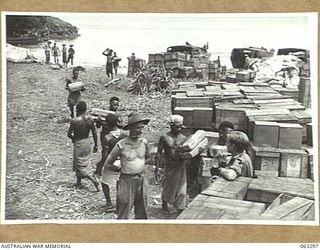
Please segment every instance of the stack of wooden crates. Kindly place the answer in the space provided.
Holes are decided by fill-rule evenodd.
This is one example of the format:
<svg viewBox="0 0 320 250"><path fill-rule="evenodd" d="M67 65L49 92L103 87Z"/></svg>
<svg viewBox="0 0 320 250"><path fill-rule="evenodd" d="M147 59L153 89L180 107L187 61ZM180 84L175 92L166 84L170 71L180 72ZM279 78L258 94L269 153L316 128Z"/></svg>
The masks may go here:
<svg viewBox="0 0 320 250"><path fill-rule="evenodd" d="M245 132L251 141L249 151L255 170L255 174L262 176L270 176L310 178L313 179L312 153L312 138L311 111L305 108L298 100L299 88L291 89L284 89L276 85L264 83L254 83L248 82L232 83L210 81L206 82L182 82L178 84L178 88L172 91L171 103L172 113L184 116L184 125L188 128L186 134L188 135L199 129L218 132L218 128L222 121L228 120L234 123L235 129Z"/></svg>
<svg viewBox="0 0 320 250"><path fill-rule="evenodd" d="M146 63L145 64L145 60L141 59L135 58L134 59L128 58L128 72L127 76L129 77L132 76L144 67Z"/></svg>

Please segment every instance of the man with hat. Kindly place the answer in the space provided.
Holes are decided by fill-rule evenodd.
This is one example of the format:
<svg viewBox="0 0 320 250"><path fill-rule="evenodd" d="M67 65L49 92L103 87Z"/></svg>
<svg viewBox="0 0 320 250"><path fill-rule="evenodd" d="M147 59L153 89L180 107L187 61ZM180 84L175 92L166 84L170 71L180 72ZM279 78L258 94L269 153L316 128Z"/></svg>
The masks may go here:
<svg viewBox="0 0 320 250"><path fill-rule="evenodd" d="M186 137L180 132L183 127L183 117L179 115L171 115L170 126L171 130L166 134L160 137L158 146L158 150L156 160L157 163L161 156L162 151L164 150L165 160L163 183L162 200L162 208L164 211L168 211L168 203L174 206L177 210L179 215L186 207L186 199L187 185L186 170L185 161L179 155L178 151L178 147L186 141ZM156 164L156 171L158 168L160 164Z"/></svg>
<svg viewBox="0 0 320 250"><path fill-rule="evenodd" d="M73 48L73 45L69 45L68 54L68 56L66 64L67 66L70 60L71 61L71 65L73 66L73 62L75 51Z"/></svg>
<svg viewBox="0 0 320 250"><path fill-rule="evenodd" d="M150 154L147 140L145 138L141 137L144 126L149 123L149 119L144 119L137 113L131 113L128 118L128 122L126 126L124 126L124 130L129 130L129 136L121 140L116 144L107 158L104 167L115 171L120 171L120 175L117 188L117 205L118 219L129 219L129 215L134 205L135 219L147 219L147 201L144 177L145 165L146 159L150 158ZM120 166L116 166L114 163L119 156L120 158Z"/></svg>
<svg viewBox="0 0 320 250"><path fill-rule="evenodd" d="M63 66L67 66L67 51L66 44L62 44L62 58Z"/></svg>

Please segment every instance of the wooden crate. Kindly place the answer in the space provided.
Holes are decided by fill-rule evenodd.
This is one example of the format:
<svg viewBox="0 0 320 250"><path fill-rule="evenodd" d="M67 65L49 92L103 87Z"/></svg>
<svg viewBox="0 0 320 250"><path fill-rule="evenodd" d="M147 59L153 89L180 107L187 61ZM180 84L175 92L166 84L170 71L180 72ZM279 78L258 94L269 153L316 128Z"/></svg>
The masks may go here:
<svg viewBox="0 0 320 250"><path fill-rule="evenodd" d="M311 85L310 78L306 77L300 77L299 88L299 92L298 101L303 104L306 108L310 108L311 106Z"/></svg>
<svg viewBox="0 0 320 250"><path fill-rule="evenodd" d="M213 98L211 97L175 97L174 99L175 107L200 107L209 108L213 107ZM172 98L173 100L173 97Z"/></svg>
<svg viewBox="0 0 320 250"><path fill-rule="evenodd" d="M232 181L225 180L224 178L220 177L214 182L206 189L201 192L202 195L206 195L211 196L233 199L243 200L247 192L248 187L252 179L253 178L243 177L239 177L236 179Z"/></svg>
<svg viewBox="0 0 320 250"><path fill-rule="evenodd" d="M189 91L191 90L187 90L186 92L186 96L189 97L200 97L204 96L204 92L203 91L195 90Z"/></svg>
<svg viewBox="0 0 320 250"><path fill-rule="evenodd" d="M206 129L212 129L213 117L213 109L211 108L205 108L195 107L193 110L192 118L193 122L193 128Z"/></svg>
<svg viewBox="0 0 320 250"><path fill-rule="evenodd" d="M75 82L68 84L68 88L70 92L74 92L78 91L85 90L85 86L83 82L82 81L78 81L76 82Z"/></svg>
<svg viewBox="0 0 320 250"><path fill-rule="evenodd" d="M208 155L211 157L218 157L220 155L228 154L227 146L223 145L209 145L208 148Z"/></svg>
<svg viewBox="0 0 320 250"><path fill-rule="evenodd" d="M308 176L309 169L308 168L308 154L304 151L306 150L298 149L280 149L280 153L281 157L280 162L280 171L279 176L284 177L294 177L307 178Z"/></svg>
<svg viewBox="0 0 320 250"><path fill-rule="evenodd" d="M275 205L271 208L266 210L262 215L261 219L272 220L278 220L297 221L308 220L313 221L315 218L314 204L315 205L313 200L308 199L299 197L294 197L284 202L277 205Z"/></svg>
<svg viewBox="0 0 320 250"><path fill-rule="evenodd" d="M233 122L235 128L233 129L243 131L245 130L245 111L248 109L257 109L255 106L249 105L245 107L241 107L238 105L226 106L228 105L216 105L215 110L215 128L218 129L221 123L226 120Z"/></svg>
<svg viewBox="0 0 320 250"><path fill-rule="evenodd" d="M193 150L196 146L206 138L206 132L203 130L197 130L196 132L189 137L188 138L182 145L178 147L178 151L180 152L184 152Z"/></svg>
<svg viewBox="0 0 320 250"><path fill-rule="evenodd" d="M208 143L208 141L206 137L205 139L200 142L194 149L188 152L180 153L179 154L181 158L186 159L191 159L200 154L202 150L206 148Z"/></svg>
<svg viewBox="0 0 320 250"><path fill-rule="evenodd" d="M91 112L90 111L90 115L95 119L96 117L97 119L99 115L100 116L102 120L106 120L104 119L110 114L115 114L115 112L114 111L106 110L95 108L93 108Z"/></svg>
<svg viewBox="0 0 320 250"><path fill-rule="evenodd" d="M192 128L193 126L193 109L195 108L189 107L176 107L173 112L173 114L175 114L180 115L184 117L183 124L184 125L189 128Z"/></svg>
<svg viewBox="0 0 320 250"><path fill-rule="evenodd" d="M249 185L247 193L247 200L250 201L262 202L267 204L271 204L280 194L282 194L304 198L314 200L314 183L311 179L303 178L278 177L272 177L260 176L257 179L253 179Z"/></svg>
<svg viewBox="0 0 320 250"><path fill-rule="evenodd" d="M177 60L173 60L175 61L165 61L165 68L169 69L176 68L181 68L185 66L185 61Z"/></svg>
<svg viewBox="0 0 320 250"><path fill-rule="evenodd" d="M221 86L219 85L209 85L205 86L205 91L212 92L218 92L222 90Z"/></svg>
<svg viewBox="0 0 320 250"><path fill-rule="evenodd" d="M253 216L259 215L263 213L265 209L265 204L262 203L245 201L241 200L229 199L218 197L208 196L200 194L191 202L186 210L182 214L183 219L187 219L196 218L193 216L200 216L200 218L204 218L214 220L241 220L245 215L249 214ZM209 210L206 208L210 208L212 211L206 214ZM177 219L181 219L180 215ZM185 215L188 214L188 216Z"/></svg>
<svg viewBox="0 0 320 250"><path fill-rule="evenodd" d="M303 128L302 126L298 124L288 123L279 123L279 141L278 146L279 148L292 149L300 149L302 145Z"/></svg>
<svg viewBox="0 0 320 250"><path fill-rule="evenodd" d="M218 143L219 137L219 133L217 132L206 131L206 137L208 140L208 146L212 145L216 145Z"/></svg>
<svg viewBox="0 0 320 250"><path fill-rule="evenodd" d="M238 71L236 74L236 81L239 82L250 82L251 78L251 71L245 70L241 71Z"/></svg>
<svg viewBox="0 0 320 250"><path fill-rule="evenodd" d="M254 169L254 173L258 176L271 176L275 177L279 176L280 160L280 153L278 149L277 148L256 146L251 144L249 148L249 155L252 161L252 162Z"/></svg>
<svg viewBox="0 0 320 250"><path fill-rule="evenodd" d="M312 146L313 146L313 138L312 133L313 135L312 130L312 123L307 123L306 126L306 141L307 145Z"/></svg>
<svg viewBox="0 0 320 250"><path fill-rule="evenodd" d="M254 145L277 147L278 145L279 130L279 126L278 123L274 122L254 121L253 137L253 141Z"/></svg>
<svg viewBox="0 0 320 250"><path fill-rule="evenodd" d="M231 83L237 83L237 79L235 75L228 75L226 78L226 82Z"/></svg>

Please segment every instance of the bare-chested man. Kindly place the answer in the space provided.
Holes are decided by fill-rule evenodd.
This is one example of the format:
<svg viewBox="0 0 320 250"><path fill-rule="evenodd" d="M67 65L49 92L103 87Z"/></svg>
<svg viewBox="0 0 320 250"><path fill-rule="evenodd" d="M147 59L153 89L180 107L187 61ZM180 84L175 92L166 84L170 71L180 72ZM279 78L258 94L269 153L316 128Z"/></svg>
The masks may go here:
<svg viewBox="0 0 320 250"><path fill-rule="evenodd" d="M164 211L168 211L168 203L174 206L177 210L179 215L186 207L186 193L187 189L186 176L186 170L185 161L179 155L177 150L178 146L183 144L186 140L186 137L182 134L180 132L183 125L183 117L179 115L172 115L170 123L171 130L166 134L160 137L157 154L156 161L158 161L163 150L165 154L165 163L163 180L162 203L162 208ZM156 164L156 168L159 168L158 164Z"/></svg>
<svg viewBox="0 0 320 250"><path fill-rule="evenodd" d="M125 130L129 130L129 136L121 140L116 144L107 158L104 167L108 168L114 171L120 171L120 175L117 192L117 199L118 219L128 219L131 210L134 205L135 219L147 219L147 201L144 178L145 162L150 156L147 139L141 137L143 128L149 121L149 119L142 119L138 113L131 113L128 118L128 124L124 128ZM118 157L120 157L120 167L113 164Z"/></svg>
<svg viewBox="0 0 320 250"><path fill-rule="evenodd" d="M65 88L69 91L68 100L67 99L68 104L71 114L70 113L71 118L74 118L74 106L80 101L81 97L81 90L74 91L70 91L69 86L69 84L75 82L79 81L79 72L78 68L74 68L72 72L73 74L74 75L70 78L66 80L66 86Z"/></svg>
<svg viewBox="0 0 320 250"><path fill-rule="evenodd" d="M90 130L92 133L94 141L94 145L93 152L97 152L97 135L93 120L86 114L87 106L84 101L79 101L76 106L77 116L76 118L72 119L68 132L68 136L72 141L74 145L73 162L73 169L76 173L77 179L76 187L81 188L81 179L89 179L95 186L98 192L99 190L99 183L93 178L88 174L89 169L91 165L91 148L89 136Z"/></svg>

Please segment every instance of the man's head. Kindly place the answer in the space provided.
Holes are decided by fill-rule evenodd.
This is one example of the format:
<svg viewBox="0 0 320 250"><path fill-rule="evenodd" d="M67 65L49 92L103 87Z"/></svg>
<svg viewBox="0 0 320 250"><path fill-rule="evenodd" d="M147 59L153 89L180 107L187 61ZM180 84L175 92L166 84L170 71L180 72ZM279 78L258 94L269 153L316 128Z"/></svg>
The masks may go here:
<svg viewBox="0 0 320 250"><path fill-rule="evenodd" d="M142 133L142 130L146 124L148 124L150 120L148 119L144 119L137 113L130 113L128 117L128 121L127 125L122 128L125 130L130 130L130 132L129 136L134 139L136 139L140 137Z"/></svg>
<svg viewBox="0 0 320 250"><path fill-rule="evenodd" d="M237 153L241 153L248 148L249 140L246 134L240 131L232 131L228 136L226 146L227 144L228 151L232 153L233 154Z"/></svg>
<svg viewBox="0 0 320 250"><path fill-rule="evenodd" d="M114 96L110 98L109 105L109 109L112 111L117 111L119 107L119 103L120 101L118 97Z"/></svg>
<svg viewBox="0 0 320 250"><path fill-rule="evenodd" d="M86 102L81 100L81 101L78 102L76 106L77 117L79 115L81 115L85 113L87 109L87 105Z"/></svg>
<svg viewBox="0 0 320 250"><path fill-rule="evenodd" d="M179 133L183 127L183 120L184 120L183 116L177 115L172 115L170 121L170 125L172 132L177 133Z"/></svg>
<svg viewBox="0 0 320 250"><path fill-rule="evenodd" d="M226 142L228 134L230 134L234 129L234 124L232 122L228 121L224 121L220 124L219 129L219 137L220 137L222 141Z"/></svg>
<svg viewBox="0 0 320 250"><path fill-rule="evenodd" d="M67 46L65 45L67 44L62 44L63 47Z"/></svg>
<svg viewBox="0 0 320 250"><path fill-rule="evenodd" d="M56 43L54 43L54 46L56 46Z"/></svg>
<svg viewBox="0 0 320 250"><path fill-rule="evenodd" d="M78 68L74 68L72 72L73 72L73 74L74 78L77 78L79 74L79 72Z"/></svg>

